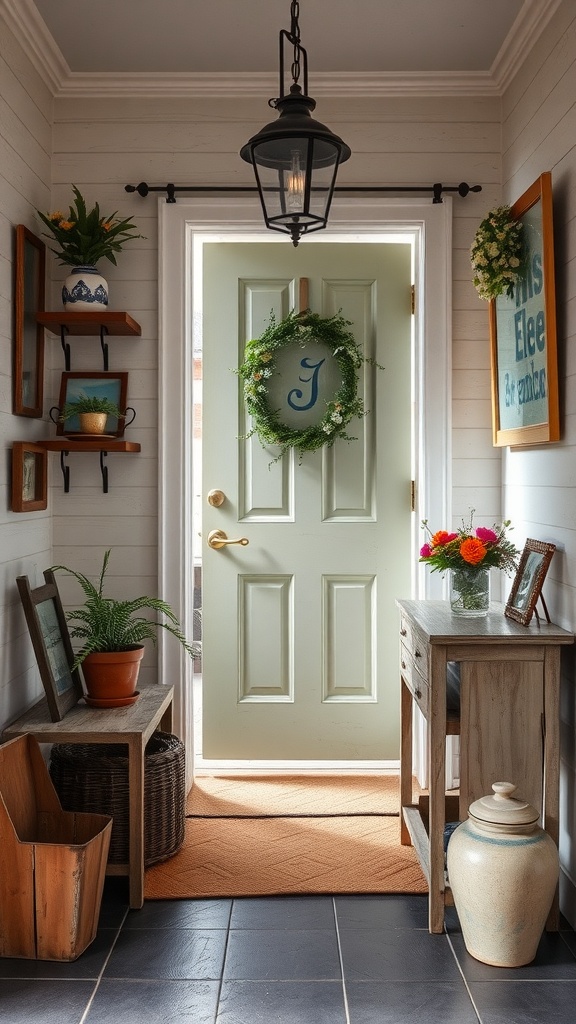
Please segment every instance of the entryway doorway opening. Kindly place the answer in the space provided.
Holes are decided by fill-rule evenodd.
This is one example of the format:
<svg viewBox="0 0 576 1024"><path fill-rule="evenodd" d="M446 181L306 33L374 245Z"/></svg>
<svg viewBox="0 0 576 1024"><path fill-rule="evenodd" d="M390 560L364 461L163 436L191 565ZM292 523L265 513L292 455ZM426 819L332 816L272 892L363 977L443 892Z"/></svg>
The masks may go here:
<svg viewBox="0 0 576 1024"><path fill-rule="evenodd" d="M190 533L194 465L191 424L192 340L200 325L193 289L200 276L200 252L207 240L249 242L264 235L257 207L250 201L189 200L170 207L160 204L161 296L161 500L160 573L163 589L183 621L192 624L194 615L193 598L194 561ZM414 239L415 312L413 365L414 441L413 466L416 483L411 552L412 596L434 596L434 581L426 580L416 559L420 520L426 516L437 521L448 521L450 369L449 364L450 227L451 217L450 202L436 207L425 201L366 200L340 203L333 215L329 241L377 242L386 233L411 233ZM176 682L176 727L186 740L189 752L193 751L193 711L191 669L185 663L175 664L173 652L166 645L161 652L161 677Z"/></svg>

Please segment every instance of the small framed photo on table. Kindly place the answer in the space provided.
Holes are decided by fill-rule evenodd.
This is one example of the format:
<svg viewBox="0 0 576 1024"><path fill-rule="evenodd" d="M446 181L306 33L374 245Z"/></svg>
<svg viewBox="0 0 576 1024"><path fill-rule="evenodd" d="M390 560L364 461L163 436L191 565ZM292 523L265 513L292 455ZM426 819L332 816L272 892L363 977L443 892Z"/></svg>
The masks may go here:
<svg viewBox="0 0 576 1024"><path fill-rule="evenodd" d="M39 445L32 442L14 442L12 448L12 496L11 507L13 512L31 512L47 509L47 451Z"/></svg>
<svg viewBox="0 0 576 1024"><path fill-rule="evenodd" d="M512 295L502 294L490 302L491 372L492 382L493 440L495 446L522 446L557 441L560 437L553 232L551 172L545 172L511 207L512 216L522 223L525 255L523 273L514 285Z"/></svg>
<svg viewBox="0 0 576 1024"><path fill-rule="evenodd" d="M543 584L551 561L556 548L554 544L527 539L520 561L505 610L505 615L525 625L529 623L535 611L537 617L536 605L539 597L541 598L547 620L550 621L544 600L541 594Z"/></svg>

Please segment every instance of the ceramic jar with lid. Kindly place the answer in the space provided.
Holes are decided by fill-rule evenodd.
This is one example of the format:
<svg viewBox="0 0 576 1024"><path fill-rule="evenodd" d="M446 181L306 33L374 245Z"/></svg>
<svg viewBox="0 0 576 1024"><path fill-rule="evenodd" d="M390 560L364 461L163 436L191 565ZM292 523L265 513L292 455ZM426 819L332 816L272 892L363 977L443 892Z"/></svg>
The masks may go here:
<svg viewBox="0 0 576 1024"><path fill-rule="evenodd" d="M511 782L493 783L493 794L474 801L469 808L469 819L458 827L451 836L447 852L447 872L467 951L477 959L493 966L514 967L530 963L534 958L554 896L559 874L558 850L552 839L538 824L539 811L514 795L516 788Z"/></svg>

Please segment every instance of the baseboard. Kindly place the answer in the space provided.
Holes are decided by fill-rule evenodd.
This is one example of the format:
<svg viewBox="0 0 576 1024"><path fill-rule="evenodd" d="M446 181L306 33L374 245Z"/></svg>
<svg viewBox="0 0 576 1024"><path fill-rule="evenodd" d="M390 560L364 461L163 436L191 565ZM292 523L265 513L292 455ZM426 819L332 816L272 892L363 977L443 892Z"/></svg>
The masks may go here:
<svg viewBox="0 0 576 1024"><path fill-rule="evenodd" d="M195 773L200 774L205 773L232 772L237 775L244 774L278 773L291 775L320 773L325 774L356 774L383 773L398 774L400 766L399 761L325 761L237 760L214 760L198 758L195 761Z"/></svg>

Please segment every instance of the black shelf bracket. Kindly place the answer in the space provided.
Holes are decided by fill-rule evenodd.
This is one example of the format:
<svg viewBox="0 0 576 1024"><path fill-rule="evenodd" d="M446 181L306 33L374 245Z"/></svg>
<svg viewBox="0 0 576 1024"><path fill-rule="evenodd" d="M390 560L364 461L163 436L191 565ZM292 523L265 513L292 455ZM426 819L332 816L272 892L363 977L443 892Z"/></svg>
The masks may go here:
<svg viewBox="0 0 576 1024"><path fill-rule="evenodd" d="M65 324L61 324L60 329L61 344L64 353L65 361L65 369L68 373L70 370L70 344L66 341L66 337L68 334L68 328Z"/></svg>
<svg viewBox="0 0 576 1024"><path fill-rule="evenodd" d="M60 464L63 478L64 486L64 493L69 493L70 489L70 469L66 462L66 459L69 454L68 450L63 450L60 454Z"/></svg>
<svg viewBox="0 0 576 1024"><path fill-rule="evenodd" d="M64 493L70 493L70 468L66 461L67 458L70 454L68 450L62 450L60 454L60 465L63 478L64 489ZM109 489L109 482L108 467L105 460L108 454L106 451L100 451L99 456L100 468L102 479L102 487L103 493L107 494Z"/></svg>
<svg viewBox="0 0 576 1024"><path fill-rule="evenodd" d="M104 371L108 371L109 367L108 356L108 343L104 339L108 336L109 332L107 326L102 324L100 327L100 342L103 355L103 367Z"/></svg>
<svg viewBox="0 0 576 1024"><path fill-rule="evenodd" d="M108 467L105 461L108 453L105 451L100 451L100 466L102 478L102 485L103 493L108 493Z"/></svg>

